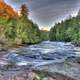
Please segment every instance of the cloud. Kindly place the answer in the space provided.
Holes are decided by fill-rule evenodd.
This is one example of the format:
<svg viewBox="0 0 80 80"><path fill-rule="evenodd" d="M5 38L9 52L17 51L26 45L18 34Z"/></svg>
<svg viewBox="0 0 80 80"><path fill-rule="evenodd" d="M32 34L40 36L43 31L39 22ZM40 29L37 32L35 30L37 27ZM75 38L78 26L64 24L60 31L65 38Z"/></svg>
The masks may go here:
<svg viewBox="0 0 80 80"><path fill-rule="evenodd" d="M40 26L50 26L54 24L56 22L61 20L65 18L69 15L72 14L76 14L79 8L80 4L80 0L7 0L8 2L14 6L15 6L15 8L21 7L19 6L23 3L26 3L28 5L30 12L30 16L29 17Z"/></svg>

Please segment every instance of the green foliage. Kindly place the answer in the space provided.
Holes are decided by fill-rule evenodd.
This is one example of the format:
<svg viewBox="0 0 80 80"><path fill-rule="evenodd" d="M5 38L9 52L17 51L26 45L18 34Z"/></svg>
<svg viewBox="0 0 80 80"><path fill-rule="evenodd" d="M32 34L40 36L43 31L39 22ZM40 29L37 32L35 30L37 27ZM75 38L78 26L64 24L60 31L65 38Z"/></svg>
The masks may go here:
<svg viewBox="0 0 80 80"><path fill-rule="evenodd" d="M16 25L15 19L12 19L8 20L6 25L5 32L5 37L9 40L14 40L16 36L16 27L15 23Z"/></svg>
<svg viewBox="0 0 80 80"><path fill-rule="evenodd" d="M80 11L76 17L73 17L64 21L60 22L62 23L55 24L55 26L51 28L49 36L50 38L50 40L55 41L53 40L61 41L72 42L76 44L80 44Z"/></svg>
<svg viewBox="0 0 80 80"><path fill-rule="evenodd" d="M20 17L17 21L16 29L17 31L16 30L17 34L17 39L21 41L23 43L31 44L32 42L32 44L35 43L39 42L40 40L40 35L39 37L40 33L37 25L33 24L32 21L28 20L27 16L26 18L22 16L23 17Z"/></svg>
<svg viewBox="0 0 80 80"><path fill-rule="evenodd" d="M21 16L19 16L15 18L6 18L2 16L1 18L0 16L0 41L4 41L5 43L12 44L32 44L40 42L41 40L40 30L39 30L37 25L32 22L32 21L28 19L28 10L26 6L24 5L22 5L21 8Z"/></svg>
<svg viewBox="0 0 80 80"><path fill-rule="evenodd" d="M49 40L49 31L43 30L41 30L41 37L42 41L46 41Z"/></svg>

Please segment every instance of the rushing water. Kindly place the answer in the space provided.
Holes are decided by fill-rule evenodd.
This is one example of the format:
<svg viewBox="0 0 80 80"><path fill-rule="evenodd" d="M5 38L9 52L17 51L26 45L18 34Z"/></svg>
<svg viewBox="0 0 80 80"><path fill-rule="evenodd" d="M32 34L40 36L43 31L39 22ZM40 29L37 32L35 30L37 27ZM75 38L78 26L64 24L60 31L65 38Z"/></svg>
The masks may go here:
<svg viewBox="0 0 80 80"><path fill-rule="evenodd" d="M66 75L75 79L76 80L80 80L80 47L76 47L69 42L68 43L62 42L57 42L45 41L38 44L32 45L26 47L16 48L8 50L9 51L5 53L8 53L2 56L4 57L0 58L0 72L9 73L9 76L12 72L13 73L15 74L18 70L18 74L20 70L21 72L25 70L29 70L27 69L31 70L34 69L42 71L46 71L54 73L56 72L61 74ZM79 64L78 62L79 59Z"/></svg>
<svg viewBox="0 0 80 80"><path fill-rule="evenodd" d="M8 64L8 62L11 63L13 63L17 65L18 66L23 66L27 65L25 66L35 67L48 64L51 64L64 62L64 60L71 56L76 56L78 54L79 56L79 49L80 48L76 47L70 43L60 42L55 42L45 41L39 44L33 45L32 45L28 47L24 47L12 50L9 50L9 53L6 55L2 57L7 60L6 61L5 63L5 61L1 62L0 63L1 64Z"/></svg>

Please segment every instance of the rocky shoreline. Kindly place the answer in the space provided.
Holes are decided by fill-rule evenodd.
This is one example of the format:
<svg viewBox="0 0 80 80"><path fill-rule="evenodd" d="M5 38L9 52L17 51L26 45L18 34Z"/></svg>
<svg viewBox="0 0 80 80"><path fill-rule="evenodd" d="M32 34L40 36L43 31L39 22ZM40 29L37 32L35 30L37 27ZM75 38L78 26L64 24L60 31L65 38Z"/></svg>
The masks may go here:
<svg viewBox="0 0 80 80"><path fill-rule="evenodd" d="M13 71L15 72L11 71L9 71L5 72L7 71L0 72L0 80L77 80L75 79L74 79L65 75L64 75L57 73L51 73L43 71L34 70L28 71L30 70L27 70L23 71Z"/></svg>
<svg viewBox="0 0 80 80"><path fill-rule="evenodd" d="M3 66L3 69L0 68L0 80L80 80L80 70L79 72L80 68L80 65L79 60L80 62L80 57L71 57L69 58L62 63L58 63L57 65L57 63L48 65L40 66L33 69L30 68L25 66L20 67L18 66L13 67L15 66L8 66L5 70Z"/></svg>

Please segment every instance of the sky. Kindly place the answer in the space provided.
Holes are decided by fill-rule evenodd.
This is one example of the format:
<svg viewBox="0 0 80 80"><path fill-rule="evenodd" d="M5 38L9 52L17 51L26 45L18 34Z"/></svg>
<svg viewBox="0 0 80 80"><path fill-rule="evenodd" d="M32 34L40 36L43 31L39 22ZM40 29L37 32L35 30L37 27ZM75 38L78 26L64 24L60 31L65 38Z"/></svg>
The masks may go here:
<svg viewBox="0 0 80 80"><path fill-rule="evenodd" d="M60 21L65 19L70 17L68 16L70 15L75 16L77 13L80 7L80 0L4 0L9 4L10 4L17 10L19 10L20 6L25 3L28 7L30 12L29 17L33 22L38 24L40 28L46 28L50 29L55 23L60 22Z"/></svg>

